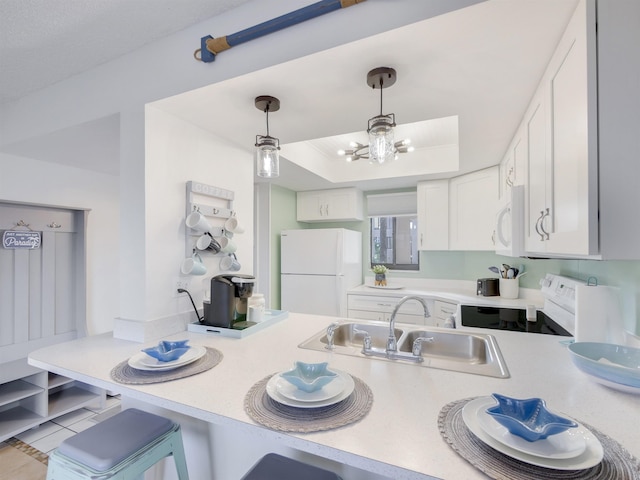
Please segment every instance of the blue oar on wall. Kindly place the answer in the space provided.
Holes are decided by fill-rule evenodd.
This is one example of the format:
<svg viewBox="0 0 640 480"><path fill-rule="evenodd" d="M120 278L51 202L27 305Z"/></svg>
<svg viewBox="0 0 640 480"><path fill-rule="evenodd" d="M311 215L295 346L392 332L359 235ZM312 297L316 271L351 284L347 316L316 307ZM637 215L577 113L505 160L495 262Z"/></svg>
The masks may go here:
<svg viewBox="0 0 640 480"><path fill-rule="evenodd" d="M345 8L358 3L364 2L366 0L323 0L308 6L270 20L227 36L215 38L209 35L201 38L201 48L194 52L194 56L197 60L209 63L214 61L217 54L232 47L303 22L342 8Z"/></svg>

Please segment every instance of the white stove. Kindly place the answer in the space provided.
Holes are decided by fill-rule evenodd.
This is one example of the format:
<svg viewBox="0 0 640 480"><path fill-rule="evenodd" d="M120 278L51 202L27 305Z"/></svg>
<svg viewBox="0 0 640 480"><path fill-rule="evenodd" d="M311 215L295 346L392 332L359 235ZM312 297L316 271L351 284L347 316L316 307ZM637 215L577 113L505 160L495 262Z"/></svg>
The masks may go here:
<svg viewBox="0 0 640 480"><path fill-rule="evenodd" d="M542 311L574 336L576 332L576 292L580 286L586 285L586 282L573 278L547 273L544 278L540 281L541 288L541 292L545 299L544 306Z"/></svg>

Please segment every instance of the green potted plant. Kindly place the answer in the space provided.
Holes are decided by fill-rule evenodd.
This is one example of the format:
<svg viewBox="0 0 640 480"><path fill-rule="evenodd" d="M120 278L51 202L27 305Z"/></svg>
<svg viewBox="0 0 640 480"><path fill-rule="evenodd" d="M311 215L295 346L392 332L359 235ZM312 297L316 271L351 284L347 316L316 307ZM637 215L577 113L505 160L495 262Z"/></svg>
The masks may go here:
<svg viewBox="0 0 640 480"><path fill-rule="evenodd" d="M386 277L386 273L388 270L386 266L382 265L373 265L372 270L375 274L375 286L386 286L387 284Z"/></svg>

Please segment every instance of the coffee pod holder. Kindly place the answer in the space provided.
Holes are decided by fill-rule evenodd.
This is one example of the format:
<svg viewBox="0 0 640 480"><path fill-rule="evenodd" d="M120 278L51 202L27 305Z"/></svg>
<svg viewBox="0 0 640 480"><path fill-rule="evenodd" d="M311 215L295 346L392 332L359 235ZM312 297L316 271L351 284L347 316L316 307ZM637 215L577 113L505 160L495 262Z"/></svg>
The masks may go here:
<svg viewBox="0 0 640 480"><path fill-rule="evenodd" d="M186 209L185 220L192 212L198 212L207 218L212 228L206 233L212 237L225 237L232 238L235 234L223 226L227 220L236 216L233 205L235 195L233 191L189 180L186 184ZM185 253L188 258L193 252L197 250L196 245L197 240L204 232L188 227L185 223ZM224 256L228 254L224 252L214 253L210 251L197 251L202 255Z"/></svg>

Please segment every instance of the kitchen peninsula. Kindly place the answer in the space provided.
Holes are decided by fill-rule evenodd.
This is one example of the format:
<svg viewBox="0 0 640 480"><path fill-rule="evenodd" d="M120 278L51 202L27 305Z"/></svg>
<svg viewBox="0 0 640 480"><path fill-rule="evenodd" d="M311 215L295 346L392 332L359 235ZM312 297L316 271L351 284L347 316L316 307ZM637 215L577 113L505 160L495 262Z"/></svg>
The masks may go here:
<svg viewBox="0 0 640 480"><path fill-rule="evenodd" d="M191 344L217 348L224 356L222 362L207 372L170 382L146 385L125 385L117 383L109 376L112 368L149 345L113 338L111 334L93 336L37 350L28 357L32 365L122 394L123 406L138 406L169 415L182 423L187 460L192 478L239 479L265 452L274 451L331 469L346 479L480 479L486 477L454 452L442 438L438 429L438 413L449 402L476 396L487 396L494 392L520 398L543 397L550 407L597 429L620 443L634 456L640 457L640 444L636 435L640 428L640 396L614 391L591 381L572 365L563 337L493 330L511 377L504 379L426 368L410 364L301 349L298 345L337 319L330 317L289 313L289 317L259 332L240 339L185 332L169 337L174 340L188 338ZM328 361L330 366L356 376L369 386L373 394L373 405L370 412L359 422L341 428L310 434L284 433L268 429L253 422L244 410L244 398L252 386L269 375L291 368L295 360L310 362ZM488 333L470 328L465 328L469 332Z"/></svg>

